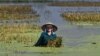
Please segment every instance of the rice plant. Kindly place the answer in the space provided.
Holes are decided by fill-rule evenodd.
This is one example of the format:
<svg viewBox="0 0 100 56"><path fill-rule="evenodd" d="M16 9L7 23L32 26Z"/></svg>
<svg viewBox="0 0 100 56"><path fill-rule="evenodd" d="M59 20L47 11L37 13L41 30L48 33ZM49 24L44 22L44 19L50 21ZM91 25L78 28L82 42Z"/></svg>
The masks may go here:
<svg viewBox="0 0 100 56"><path fill-rule="evenodd" d="M61 16L65 18L65 20L72 22L80 22L93 23L99 23L100 21L100 13L63 13Z"/></svg>
<svg viewBox="0 0 100 56"><path fill-rule="evenodd" d="M15 41L19 43L23 43L27 44L35 41L33 40L36 38L38 38L37 35L40 31L40 27L35 25L23 24L16 24L12 25L0 25L0 42L5 41L3 42L10 43L13 41Z"/></svg>
<svg viewBox="0 0 100 56"><path fill-rule="evenodd" d="M1 20L6 19L34 19L38 17L39 17L39 16L35 10L33 10L31 5L0 5L0 19L3 19Z"/></svg>

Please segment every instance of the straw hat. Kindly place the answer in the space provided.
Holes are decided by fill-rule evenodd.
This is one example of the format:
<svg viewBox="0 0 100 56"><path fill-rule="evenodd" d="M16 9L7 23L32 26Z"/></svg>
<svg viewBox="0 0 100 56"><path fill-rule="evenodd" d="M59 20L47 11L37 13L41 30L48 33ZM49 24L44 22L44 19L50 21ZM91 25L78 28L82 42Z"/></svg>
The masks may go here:
<svg viewBox="0 0 100 56"><path fill-rule="evenodd" d="M57 26L50 22L47 23L43 25L41 26L43 27L41 27L44 32L47 26L48 25L52 25L54 33L56 30L57 32L58 27L57 29Z"/></svg>

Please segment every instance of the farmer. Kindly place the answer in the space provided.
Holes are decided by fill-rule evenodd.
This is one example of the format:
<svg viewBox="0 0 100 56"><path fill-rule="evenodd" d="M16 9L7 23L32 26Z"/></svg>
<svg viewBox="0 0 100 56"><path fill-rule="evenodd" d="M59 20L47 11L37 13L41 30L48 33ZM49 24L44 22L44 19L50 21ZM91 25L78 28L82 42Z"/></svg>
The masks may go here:
<svg viewBox="0 0 100 56"><path fill-rule="evenodd" d="M41 35L39 39L35 45L35 46L46 47L49 40L55 40L57 36L56 37L55 31L57 31L57 25L56 27L53 23L49 22L45 24L40 28L44 31L41 33Z"/></svg>

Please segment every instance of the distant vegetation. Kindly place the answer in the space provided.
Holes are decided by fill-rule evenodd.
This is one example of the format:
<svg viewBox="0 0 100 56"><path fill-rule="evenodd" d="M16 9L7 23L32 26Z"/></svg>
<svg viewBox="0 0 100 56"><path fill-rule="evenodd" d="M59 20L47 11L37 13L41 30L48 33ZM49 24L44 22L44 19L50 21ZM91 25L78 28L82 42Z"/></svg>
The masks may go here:
<svg viewBox="0 0 100 56"><path fill-rule="evenodd" d="M8 2L12 3L10 2L15 3L19 3L23 2L21 3L26 2L24 3L31 2L100 2L99 0L0 0L1 4L2 2L7 3L5 2L9 3Z"/></svg>
<svg viewBox="0 0 100 56"><path fill-rule="evenodd" d="M20 13L18 14L22 13L20 14L24 13L22 14L26 13L24 14L29 13L36 13L34 10L33 12L31 7L33 6L29 5L0 5L0 13L7 13L11 14L12 13Z"/></svg>
<svg viewBox="0 0 100 56"><path fill-rule="evenodd" d="M0 2L15 2L13 3L22 2L52 2L52 0L0 0Z"/></svg>
<svg viewBox="0 0 100 56"><path fill-rule="evenodd" d="M100 22L100 13L63 13L62 16L63 17L68 21L73 22L81 22L92 23L96 23Z"/></svg>
<svg viewBox="0 0 100 56"><path fill-rule="evenodd" d="M47 5L54 6L100 6L100 2L54 2Z"/></svg>
<svg viewBox="0 0 100 56"><path fill-rule="evenodd" d="M31 5L0 5L0 19L35 19L33 18L39 17L39 14L38 16L36 11L32 9Z"/></svg>

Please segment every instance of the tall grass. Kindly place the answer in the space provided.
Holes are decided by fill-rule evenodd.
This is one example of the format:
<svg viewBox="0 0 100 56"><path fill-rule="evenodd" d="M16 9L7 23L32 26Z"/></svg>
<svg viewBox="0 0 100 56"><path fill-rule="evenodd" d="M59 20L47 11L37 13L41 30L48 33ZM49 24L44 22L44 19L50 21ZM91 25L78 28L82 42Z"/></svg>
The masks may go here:
<svg viewBox="0 0 100 56"><path fill-rule="evenodd" d="M31 5L0 5L0 19L3 19L1 20L6 19L34 19L38 17L40 16L36 14L38 13L34 10L33 10Z"/></svg>
<svg viewBox="0 0 100 56"><path fill-rule="evenodd" d="M39 16L38 15L32 14L12 14L0 13L0 20L4 20L15 19L35 19Z"/></svg>
<svg viewBox="0 0 100 56"><path fill-rule="evenodd" d="M37 35L39 35L40 29L40 27L35 25L23 24L16 24L12 25L0 25L0 42L5 41L3 42L10 43L13 41L17 41L15 42L27 44L35 41L36 39L34 38L38 38Z"/></svg>
<svg viewBox="0 0 100 56"><path fill-rule="evenodd" d="M30 13L34 12L35 14L35 11L32 11L32 6L30 5L0 5L0 13Z"/></svg>
<svg viewBox="0 0 100 56"><path fill-rule="evenodd" d="M99 23L100 21L100 13L63 13L62 16L63 18L64 16L65 20L72 22L80 22L93 23Z"/></svg>

